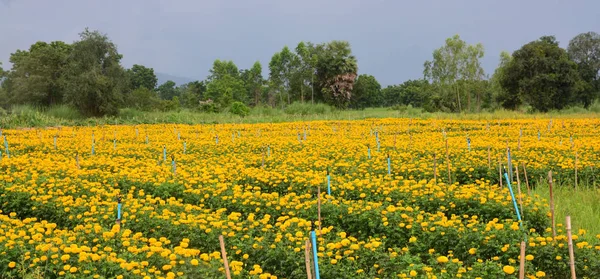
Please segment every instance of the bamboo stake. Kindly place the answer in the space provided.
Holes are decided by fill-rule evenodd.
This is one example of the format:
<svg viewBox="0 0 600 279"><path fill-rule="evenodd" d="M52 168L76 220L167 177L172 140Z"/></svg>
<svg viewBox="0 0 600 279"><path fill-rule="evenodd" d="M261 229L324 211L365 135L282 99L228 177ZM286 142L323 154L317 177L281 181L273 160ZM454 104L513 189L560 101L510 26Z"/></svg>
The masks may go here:
<svg viewBox="0 0 600 279"><path fill-rule="evenodd" d="M575 188L577 191L578 185L578 153L576 149L575 152L575 163L574 161L575 169Z"/></svg>
<svg viewBox="0 0 600 279"><path fill-rule="evenodd" d="M571 220L570 216L566 216L566 226L568 242L569 258L569 262L571 274L571 279L576 279L575 261L574 256L574 252L572 240L571 224Z"/></svg>
<svg viewBox="0 0 600 279"><path fill-rule="evenodd" d="M312 279L311 259L310 254L310 241L307 239L306 238L305 245L305 261L306 269L307 279Z"/></svg>
<svg viewBox="0 0 600 279"><path fill-rule="evenodd" d="M552 171L549 171L548 175L549 183L550 204L551 215L552 229L552 234L555 241L556 238L556 232L554 208L553 189Z"/></svg>
<svg viewBox="0 0 600 279"><path fill-rule="evenodd" d="M452 184L451 175L450 166L449 157L448 144L448 140L447 137L445 142L446 150L446 158L447 166L448 180L448 184Z"/></svg>
<svg viewBox="0 0 600 279"><path fill-rule="evenodd" d="M434 160L433 164L434 180L437 184L437 166L436 153L434 153L433 156L434 157L433 160Z"/></svg>
<svg viewBox="0 0 600 279"><path fill-rule="evenodd" d="M318 198L318 211L319 233L319 237L321 234L321 193L320 189L321 187L319 183L318 190L318 194L317 192Z"/></svg>
<svg viewBox="0 0 600 279"><path fill-rule="evenodd" d="M488 169L491 169L491 158L490 147L488 144L488 151L487 149L488 153Z"/></svg>
<svg viewBox="0 0 600 279"><path fill-rule="evenodd" d="M219 240L221 249L222 259L223 259L226 276L227 279L231 279L231 276L229 268L228 260L227 259L227 255L225 247L223 235L219 235Z"/></svg>
<svg viewBox="0 0 600 279"><path fill-rule="evenodd" d="M502 175L501 168L502 170L501 161L498 157L498 165L499 181L499 185L502 189L503 185L502 179Z"/></svg>
<svg viewBox="0 0 600 279"><path fill-rule="evenodd" d="M524 176L525 176L526 183L528 194L529 195L531 195L530 188L528 180L528 176L527 175L525 163L522 163L523 168L524 172Z"/></svg>
<svg viewBox="0 0 600 279"><path fill-rule="evenodd" d="M521 216L522 220L523 218L523 204L522 200L521 185L520 181L518 167L518 163L517 165L517 170L516 174L518 189L519 201Z"/></svg>
<svg viewBox="0 0 600 279"><path fill-rule="evenodd" d="M519 275L519 279L524 279L525 277L525 266L526 248L526 244L523 240L520 245L520 258Z"/></svg>

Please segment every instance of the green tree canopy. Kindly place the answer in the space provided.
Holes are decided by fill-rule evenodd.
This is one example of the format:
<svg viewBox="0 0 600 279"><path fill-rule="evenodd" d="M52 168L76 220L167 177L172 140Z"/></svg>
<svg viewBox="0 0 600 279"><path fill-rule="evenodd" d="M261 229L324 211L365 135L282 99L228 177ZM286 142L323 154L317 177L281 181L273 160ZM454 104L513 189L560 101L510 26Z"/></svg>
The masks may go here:
<svg viewBox="0 0 600 279"><path fill-rule="evenodd" d="M599 96L600 92L600 35L594 32L587 32L575 36L569 43L567 51L570 57L578 66L578 71L582 80L581 86L575 97L575 100L587 107Z"/></svg>
<svg viewBox="0 0 600 279"><path fill-rule="evenodd" d="M383 100L381 92L381 86L374 76L368 75L362 74L364 75L359 75L354 85L351 101L351 108L362 109L368 107L374 107L382 105Z"/></svg>
<svg viewBox="0 0 600 279"><path fill-rule="evenodd" d="M244 102L246 95L246 89L238 71L238 67L231 61L214 60L213 67L210 71L210 75L207 80L206 91L205 97L221 105L222 108L229 106L234 101L240 101Z"/></svg>
<svg viewBox="0 0 600 279"><path fill-rule="evenodd" d="M317 45L315 51L317 56L316 67L316 73L317 85L323 95L326 102L341 108L346 107L350 102L355 80L357 75L358 68L356 58L352 55L351 46L347 41L332 41L327 43Z"/></svg>
<svg viewBox="0 0 600 279"><path fill-rule="evenodd" d="M90 31L86 28L84 32L80 33L80 40L76 42L72 46L72 50L67 60L67 65L64 74L64 94L65 100L86 115L99 116L109 114L117 114L119 106L122 102L123 92L126 84L125 71L120 64L121 56L118 52L115 44L111 42L107 36L97 31Z"/></svg>
<svg viewBox="0 0 600 279"><path fill-rule="evenodd" d="M570 60L566 50L559 47L558 43L553 36L544 36L523 46L512 54L513 58L506 67L503 74L500 78L500 83L506 92L512 96L511 98L517 98L521 97L534 108L539 111L545 112L554 109L561 109L570 104L577 91L577 85L580 80L576 63Z"/></svg>
<svg viewBox="0 0 600 279"><path fill-rule="evenodd" d="M445 45L433 51L433 60L424 62L424 77L432 82L434 91L436 95L431 97L438 108L442 110L450 110L460 112L463 110L463 99L466 97L467 104L466 109L471 111L471 92L476 91L478 109L480 105L480 91L474 86L485 76L479 60L484 57L484 50L482 44L469 45L457 35L446 39Z"/></svg>
<svg viewBox="0 0 600 279"><path fill-rule="evenodd" d="M252 101L252 105L259 105L262 100L262 89L265 82L262 76L262 67L259 61L256 61L250 69L241 71L241 78L245 86L247 94L247 99Z"/></svg>
<svg viewBox="0 0 600 279"><path fill-rule="evenodd" d="M158 85L157 91L160 97L164 100L171 100L178 95L178 93L176 89L176 83L173 81L169 80L164 83L159 86Z"/></svg>
<svg viewBox="0 0 600 279"><path fill-rule="evenodd" d="M134 64L131 69L127 69L127 74L129 79L130 87L133 90L142 87L152 90L156 88L158 80L152 68L148 68L142 65Z"/></svg>
<svg viewBox="0 0 600 279"><path fill-rule="evenodd" d="M11 102L16 103L24 103L47 106L62 103L64 87L60 80L62 76L67 63L67 59L71 51L71 46L61 41L56 41L50 43L42 42L38 42L32 45L28 51L17 50L15 53L11 54L10 61L13 65L9 74L10 96Z"/></svg>

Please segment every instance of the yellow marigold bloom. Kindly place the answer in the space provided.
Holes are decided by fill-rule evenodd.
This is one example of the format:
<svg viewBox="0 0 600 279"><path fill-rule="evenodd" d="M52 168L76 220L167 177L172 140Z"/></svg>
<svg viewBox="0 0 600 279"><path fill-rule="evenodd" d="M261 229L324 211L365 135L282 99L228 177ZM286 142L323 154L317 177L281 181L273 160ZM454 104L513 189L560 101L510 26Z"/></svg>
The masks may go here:
<svg viewBox="0 0 600 279"><path fill-rule="evenodd" d="M506 274L510 274L509 275L514 273L515 272L515 268L511 266L505 266L504 265L503 270Z"/></svg>
<svg viewBox="0 0 600 279"><path fill-rule="evenodd" d="M11 261L11 262L8 263L8 267L12 269L13 268L16 266L16 263Z"/></svg>
<svg viewBox="0 0 600 279"><path fill-rule="evenodd" d="M445 256L440 256L437 258L437 262L440 263L446 263L450 260Z"/></svg>

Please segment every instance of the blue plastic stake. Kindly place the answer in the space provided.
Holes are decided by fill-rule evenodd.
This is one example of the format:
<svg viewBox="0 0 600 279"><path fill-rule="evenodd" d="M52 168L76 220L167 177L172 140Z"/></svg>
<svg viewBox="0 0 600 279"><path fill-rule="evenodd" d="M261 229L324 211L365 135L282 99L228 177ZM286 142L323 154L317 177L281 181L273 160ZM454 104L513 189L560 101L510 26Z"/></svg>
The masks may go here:
<svg viewBox="0 0 600 279"><path fill-rule="evenodd" d="M329 172L327 172L327 189L328 195L331 195L331 178Z"/></svg>
<svg viewBox="0 0 600 279"><path fill-rule="evenodd" d="M232 133L231 138L232 142L236 141L234 140L235 134L236 133Z"/></svg>
<svg viewBox="0 0 600 279"><path fill-rule="evenodd" d="M237 134L238 132L238 138L241 138L241 133L238 129Z"/></svg>
<svg viewBox="0 0 600 279"><path fill-rule="evenodd" d="M470 153L471 149L471 142L470 138L467 137L468 150Z"/></svg>
<svg viewBox="0 0 600 279"><path fill-rule="evenodd" d="M92 155L95 155L95 145L96 144L92 143L91 152Z"/></svg>
<svg viewBox="0 0 600 279"><path fill-rule="evenodd" d="M320 279L320 275L318 261L318 252L317 246L316 235L315 231L311 231L312 246L313 250L314 263L315 273L315 277L316 279Z"/></svg>
<svg viewBox="0 0 600 279"><path fill-rule="evenodd" d="M116 150L116 139L114 139L113 142L113 149Z"/></svg>
<svg viewBox="0 0 600 279"><path fill-rule="evenodd" d="M177 135L177 139L180 140L180 134L178 131Z"/></svg>
<svg viewBox="0 0 600 279"><path fill-rule="evenodd" d="M172 161L172 168L173 174L176 174L176 163L174 159Z"/></svg>
<svg viewBox="0 0 600 279"><path fill-rule="evenodd" d="M119 201L118 206L118 212L117 219L119 220L121 219L122 205Z"/></svg>
<svg viewBox="0 0 600 279"><path fill-rule="evenodd" d="M371 151L369 145L368 148L368 159L371 159Z"/></svg>
<svg viewBox="0 0 600 279"><path fill-rule="evenodd" d="M183 153L186 154L186 149L187 145L185 140L183 143Z"/></svg>
<svg viewBox="0 0 600 279"><path fill-rule="evenodd" d="M304 130L303 139L306 140L307 138L307 133L305 128Z"/></svg>
<svg viewBox="0 0 600 279"><path fill-rule="evenodd" d="M148 136L147 134L145 138L146 144L149 144L149 141Z"/></svg>
<svg viewBox="0 0 600 279"><path fill-rule="evenodd" d="M514 195L510 180L508 177L508 175L505 171L504 176L505 178L510 192L514 207L516 211L518 221L522 230L522 222L520 212Z"/></svg>
<svg viewBox="0 0 600 279"><path fill-rule="evenodd" d="M267 157L270 157L270 146L267 146Z"/></svg>
<svg viewBox="0 0 600 279"><path fill-rule="evenodd" d="M389 154L387 158L388 168L388 175L391 175L391 160L389 156Z"/></svg>
<svg viewBox="0 0 600 279"><path fill-rule="evenodd" d="M166 149L166 145L163 145L163 159L165 162L167 158Z"/></svg>
<svg viewBox="0 0 600 279"><path fill-rule="evenodd" d="M297 133L297 138L300 143L301 141L300 133Z"/></svg>
<svg viewBox="0 0 600 279"><path fill-rule="evenodd" d="M538 142L540 140L541 134L539 130L538 133Z"/></svg>
<svg viewBox="0 0 600 279"><path fill-rule="evenodd" d="M215 141L217 145L219 143L219 139L217 134L215 137Z"/></svg>

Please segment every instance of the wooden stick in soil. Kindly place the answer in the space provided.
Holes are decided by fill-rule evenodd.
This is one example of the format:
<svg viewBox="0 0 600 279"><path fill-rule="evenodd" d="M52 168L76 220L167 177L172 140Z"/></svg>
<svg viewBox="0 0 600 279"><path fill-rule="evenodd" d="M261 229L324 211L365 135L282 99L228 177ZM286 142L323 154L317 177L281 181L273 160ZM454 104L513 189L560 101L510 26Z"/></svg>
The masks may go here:
<svg viewBox="0 0 600 279"><path fill-rule="evenodd" d="M305 261L306 269L307 279L312 279L311 261L310 252L310 241L307 239L306 238L305 245Z"/></svg>
<svg viewBox="0 0 600 279"><path fill-rule="evenodd" d="M574 161L575 169L575 188L577 191L578 185L578 153L576 149L575 154L575 163Z"/></svg>
<svg viewBox="0 0 600 279"><path fill-rule="evenodd" d="M519 279L524 279L525 277L525 266L526 248L526 244L523 240L520 245L520 258L519 275Z"/></svg>
<svg viewBox="0 0 600 279"><path fill-rule="evenodd" d="M219 235L219 240L221 249L222 259L223 259L226 276L227 279L231 279L231 276L228 262L227 257L224 241L223 235Z"/></svg>
<svg viewBox="0 0 600 279"><path fill-rule="evenodd" d="M517 187L519 198L520 212L522 220L523 218L523 206L522 197L521 186L519 174L518 167L518 163L517 165L517 173L516 171L517 185L519 187Z"/></svg>
<svg viewBox="0 0 600 279"><path fill-rule="evenodd" d="M526 182L527 189L528 193L528 195L531 195L530 188L528 180L528 176L527 175L525 163L522 163L522 165L523 169Z"/></svg>
<svg viewBox="0 0 600 279"><path fill-rule="evenodd" d="M319 237L321 234L321 196L320 185L319 183L318 190L318 194L317 192L318 198L318 219L319 227L318 225L319 233Z"/></svg>
<svg viewBox="0 0 600 279"><path fill-rule="evenodd" d="M574 256L574 252L572 240L571 221L571 220L570 216L566 216L566 226L568 242L569 258L569 262L571 274L571 279L576 279L575 261Z"/></svg>
<svg viewBox="0 0 600 279"><path fill-rule="evenodd" d="M491 169L491 157L490 148L491 148L488 144L488 151L487 149L488 153L488 169Z"/></svg>
<svg viewBox="0 0 600 279"><path fill-rule="evenodd" d="M556 239L556 235L555 216L554 204L553 193L553 188L552 171L549 171L548 175L549 183L550 204L551 218L552 230L552 234L555 241Z"/></svg>
<svg viewBox="0 0 600 279"><path fill-rule="evenodd" d="M437 165L436 154L434 151L433 157L434 163L433 161L433 166L434 180L436 183L437 185Z"/></svg>
<svg viewBox="0 0 600 279"><path fill-rule="evenodd" d="M502 177L502 172L501 170L502 168L500 159L498 159L498 165L499 181L499 185L502 189L503 186Z"/></svg>
<svg viewBox="0 0 600 279"><path fill-rule="evenodd" d="M448 180L448 184L452 184L451 175L450 166L449 157L448 144L448 140L447 137L445 142L446 150L446 158L447 166Z"/></svg>

